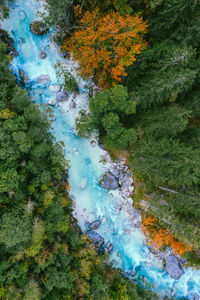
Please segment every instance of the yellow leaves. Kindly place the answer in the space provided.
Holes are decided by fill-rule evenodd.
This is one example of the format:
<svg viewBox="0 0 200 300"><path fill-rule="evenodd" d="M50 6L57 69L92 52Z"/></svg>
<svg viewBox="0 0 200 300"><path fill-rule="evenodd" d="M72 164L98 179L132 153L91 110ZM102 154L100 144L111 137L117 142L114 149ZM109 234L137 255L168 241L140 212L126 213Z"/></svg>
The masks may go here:
<svg viewBox="0 0 200 300"><path fill-rule="evenodd" d="M10 119L16 116L16 113L11 111L7 108L5 110L4 108L1 112L0 110L0 119L7 119L5 120Z"/></svg>
<svg viewBox="0 0 200 300"><path fill-rule="evenodd" d="M53 200L55 196L55 194L53 190L48 189L48 190L45 191L44 196L44 205L45 207L49 207L53 201Z"/></svg>
<svg viewBox="0 0 200 300"><path fill-rule="evenodd" d="M84 78L96 76L99 86L102 88L106 88L116 83L121 81L122 76L126 76L125 67L130 66L136 59L136 55L146 48L147 44L142 38L142 36L147 30L147 25L146 23L139 14L134 16L127 15L124 17L117 12L111 11L106 15L101 16L97 8L91 12L87 11L81 19L80 22L80 30L76 31L71 38L64 42L63 49L68 50L71 54L79 63L79 71Z"/></svg>
<svg viewBox="0 0 200 300"><path fill-rule="evenodd" d="M31 241L31 245L29 248L24 250L24 253L28 256L34 256L39 253L39 252L42 247L43 240L46 238L44 224L43 226L43 222L36 217L34 221L33 227L33 231Z"/></svg>
<svg viewBox="0 0 200 300"><path fill-rule="evenodd" d="M175 254L177 254L181 255L188 251L192 251L192 247L187 247L180 242L175 240L173 236L169 231L168 229L159 228L157 224L158 219L150 216L147 216L143 222L142 229L145 234L149 240L149 245L159 249L164 245L169 246L173 249Z"/></svg>

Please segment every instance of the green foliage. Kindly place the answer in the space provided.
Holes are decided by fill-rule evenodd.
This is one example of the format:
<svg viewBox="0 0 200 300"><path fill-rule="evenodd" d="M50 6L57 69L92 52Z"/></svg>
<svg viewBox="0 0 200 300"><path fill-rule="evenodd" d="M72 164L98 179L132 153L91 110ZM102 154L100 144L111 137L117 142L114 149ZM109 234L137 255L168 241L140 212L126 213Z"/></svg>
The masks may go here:
<svg viewBox="0 0 200 300"><path fill-rule="evenodd" d="M1 233L1 240L5 245L8 248L23 244L24 242L28 242L30 240L31 230L31 221L29 217L23 216L23 218L21 213L16 211L13 211L6 214L7 213L5 213L2 218Z"/></svg>

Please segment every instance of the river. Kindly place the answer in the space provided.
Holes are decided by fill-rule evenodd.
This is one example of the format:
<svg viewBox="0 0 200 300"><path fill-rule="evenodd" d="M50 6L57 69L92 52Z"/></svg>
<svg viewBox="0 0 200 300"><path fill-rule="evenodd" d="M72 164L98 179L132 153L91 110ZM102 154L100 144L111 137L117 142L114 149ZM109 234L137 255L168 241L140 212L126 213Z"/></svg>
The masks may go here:
<svg viewBox="0 0 200 300"><path fill-rule="evenodd" d="M89 139L82 139L78 138L75 132L75 120L80 109L84 108L88 109L88 96L87 83L79 77L79 84L80 94L75 97L71 94L67 102L59 102L57 106L53 107L54 121L52 124L52 131L57 141L63 141L66 159L69 160L70 167L69 172L69 181L71 188L70 195L74 202L74 215L83 231L88 230L87 221L92 222L96 220L101 220L101 224L96 231L105 239L105 242L110 241L114 247L110 257L112 265L117 268L121 268L130 274L136 272L135 276L129 276L138 281L141 286L147 286L152 288L162 296L166 295L170 296L173 290L176 299L184 298L193 299L193 295L196 293L200 295L200 271L189 268L184 268L184 273L178 280L174 280L164 269L163 264L150 252L145 241L145 238L140 228L134 225L134 217L130 212L132 201L130 195L133 188L129 187L128 191L124 191L116 190L111 192L103 188L99 185L99 180L106 171L114 166L109 157L108 153L99 147L95 140L95 135ZM38 2L35 0L17 0L12 4L9 16L9 18L2 23L2 27L7 30L10 36L14 38L16 50L19 51L19 56L15 57L11 63L11 67L15 75L19 78L19 69L23 70L30 77L30 83L25 86L34 103L39 104L43 103L48 104L50 99L55 99L58 88L63 79L58 77L54 66L57 63L65 64L73 74L76 74L74 62L65 60L54 43L52 38L54 31L52 28L47 35L41 36L36 36L30 32L30 24L33 20L38 19L37 11L43 11L42 1ZM35 79L42 74L46 74L50 77L50 81L44 83L40 83ZM42 50L48 55L45 59L41 59L38 53ZM77 104L74 109L71 104L72 100Z"/></svg>

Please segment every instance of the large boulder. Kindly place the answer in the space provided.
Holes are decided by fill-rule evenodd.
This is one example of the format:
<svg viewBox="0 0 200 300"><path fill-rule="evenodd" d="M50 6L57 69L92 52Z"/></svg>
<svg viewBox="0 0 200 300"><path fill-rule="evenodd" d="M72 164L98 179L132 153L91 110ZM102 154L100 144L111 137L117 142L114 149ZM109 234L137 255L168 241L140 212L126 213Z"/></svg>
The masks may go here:
<svg viewBox="0 0 200 300"><path fill-rule="evenodd" d="M13 57L18 56L19 54L16 50L14 46L14 39L10 37L9 36L7 32L5 30L1 29L0 30L0 39L6 46L6 54L8 54L12 56Z"/></svg>
<svg viewBox="0 0 200 300"><path fill-rule="evenodd" d="M89 223L89 227L91 230L95 230L99 228L98 227L101 225L101 221L95 221L91 223Z"/></svg>
<svg viewBox="0 0 200 300"><path fill-rule="evenodd" d="M99 252L104 243L104 241L103 237L102 237L97 233L93 231L88 231L87 234L90 241L91 239L91 241L94 245L95 246L95 250Z"/></svg>
<svg viewBox="0 0 200 300"><path fill-rule="evenodd" d="M101 182L99 182L102 187L109 190L116 190L119 186L119 182L117 178L110 172L107 172L100 181Z"/></svg>
<svg viewBox="0 0 200 300"><path fill-rule="evenodd" d="M40 21L34 20L36 21L33 21L30 25L30 31L36 35L44 35L48 33L49 29L49 27L44 23Z"/></svg>
<svg viewBox="0 0 200 300"><path fill-rule="evenodd" d="M181 268L180 263L177 257L173 255L169 255L166 259L166 270L172 278L178 280L184 273L182 269Z"/></svg>
<svg viewBox="0 0 200 300"><path fill-rule="evenodd" d="M200 297L196 292L193 296L193 300L200 300Z"/></svg>
<svg viewBox="0 0 200 300"><path fill-rule="evenodd" d="M20 78L23 83L25 84L29 84L30 82L30 78L28 76L23 70L19 69Z"/></svg>
<svg viewBox="0 0 200 300"><path fill-rule="evenodd" d="M67 101L69 96L67 92L65 91L59 91L56 95L56 100L59 101Z"/></svg>
<svg viewBox="0 0 200 300"><path fill-rule="evenodd" d="M36 78L36 81L41 84L47 84L50 80L50 79L49 75L45 74L42 74Z"/></svg>

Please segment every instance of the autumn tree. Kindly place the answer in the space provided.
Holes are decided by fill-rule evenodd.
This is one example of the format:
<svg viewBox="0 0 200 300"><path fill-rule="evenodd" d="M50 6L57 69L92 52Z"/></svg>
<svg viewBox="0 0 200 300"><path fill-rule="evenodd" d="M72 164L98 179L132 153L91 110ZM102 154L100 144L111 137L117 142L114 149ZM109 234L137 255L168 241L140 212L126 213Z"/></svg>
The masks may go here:
<svg viewBox="0 0 200 300"><path fill-rule="evenodd" d="M101 16L97 7L93 12L87 11L79 22L80 29L73 34L71 38L64 42L63 49L68 50L71 54L79 63L79 69L81 74L84 78L91 77L95 78L101 88L107 88L122 80L122 77L127 75L125 68L131 65L136 59L136 55L146 48L147 44L142 37L147 31L147 25L140 15L131 16L127 14L124 18L119 12L110 11L108 14Z"/></svg>

